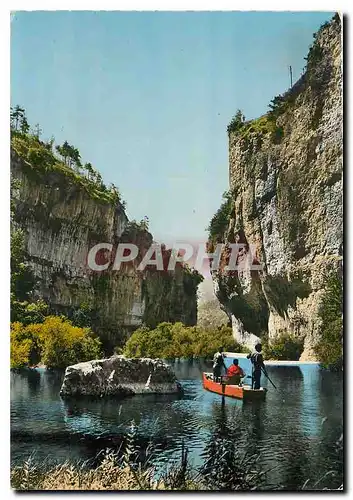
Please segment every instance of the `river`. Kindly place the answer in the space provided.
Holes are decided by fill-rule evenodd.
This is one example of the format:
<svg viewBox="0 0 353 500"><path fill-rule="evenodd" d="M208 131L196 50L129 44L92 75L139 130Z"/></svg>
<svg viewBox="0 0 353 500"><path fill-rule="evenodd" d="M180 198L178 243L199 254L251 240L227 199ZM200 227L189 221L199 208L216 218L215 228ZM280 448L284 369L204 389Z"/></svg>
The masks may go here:
<svg viewBox="0 0 353 500"><path fill-rule="evenodd" d="M262 385L268 388L266 401L249 403L219 396L202 389L201 371L210 371L210 365L198 360L189 361L183 360L171 363L184 389L184 396L139 395L119 401L113 400L63 402L59 395L63 373L38 369L31 373L11 373L11 464L20 464L32 454L35 461L58 461L94 458L103 447L117 448L133 419L141 442L153 441L160 450L157 455L159 463L179 458L183 444L187 447L191 461L195 467L201 465L206 448L223 437L232 437L241 452L249 455L260 454L258 461L262 471L266 469L266 488L299 489L306 481L310 488L320 479L317 488L338 488L343 482L343 453L340 438L343 431L343 373L332 373L322 370L315 364L291 366L268 366L268 373L276 386L277 391L263 378ZM240 364L246 372L250 372L249 360L241 359Z"/></svg>

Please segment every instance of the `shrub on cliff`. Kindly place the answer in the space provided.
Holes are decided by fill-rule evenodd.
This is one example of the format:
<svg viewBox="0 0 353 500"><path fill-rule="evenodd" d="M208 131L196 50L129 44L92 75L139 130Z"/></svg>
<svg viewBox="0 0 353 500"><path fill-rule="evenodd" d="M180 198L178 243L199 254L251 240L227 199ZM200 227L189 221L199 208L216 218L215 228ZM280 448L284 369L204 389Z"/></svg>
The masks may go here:
<svg viewBox="0 0 353 500"><path fill-rule="evenodd" d="M294 361L299 360L301 354L303 350L303 340L297 338L292 335L288 334L284 334L274 339L270 345L267 341L263 341L263 351L265 359L284 360L292 360Z"/></svg>
<svg viewBox="0 0 353 500"><path fill-rule="evenodd" d="M67 184L77 184L83 187L92 198L107 203L116 204L120 203L125 206L118 189L113 183L108 187L106 187L99 172L95 170L91 164L82 162L79 150L65 141L62 145L58 145L54 148L54 139L47 142L40 140L40 129L38 123L33 133L29 133L29 127L24 109L17 106L11 110L11 147L17 154L21 158L27 163L27 173L38 178L48 172L56 172Z"/></svg>
<svg viewBox="0 0 353 500"><path fill-rule="evenodd" d="M23 231L12 223L11 228L10 240L11 246L11 257L10 261L11 277L10 285L11 287L11 298L14 300L18 300L23 301L27 299L35 284L35 280L32 272L25 260L25 248Z"/></svg>
<svg viewBox="0 0 353 500"><path fill-rule="evenodd" d="M178 358L184 357L188 358L195 357L211 358L222 344L227 351L243 352L243 348L234 340L231 328L224 326L218 329L208 330L197 327L186 327L182 323L178 322L174 324L170 323L161 323L154 329L150 330L145 327L140 328L133 333L126 343L124 349L124 353L127 357Z"/></svg>
<svg viewBox="0 0 353 500"><path fill-rule="evenodd" d="M212 218L209 225L207 229L209 233L209 240L213 242L220 243L224 242L225 232L227 231L233 208L233 198L231 192L224 192L222 196L223 200L224 200L220 207Z"/></svg>
<svg viewBox="0 0 353 500"><path fill-rule="evenodd" d="M18 368L37 364L39 361L45 364L48 368L64 368L72 364L99 358L101 355L101 343L99 339L94 337L89 328L81 328L73 326L71 322L62 317L54 316L47 316L43 323L31 324L26 326L19 322L15 322L11 324L11 368Z"/></svg>
<svg viewBox="0 0 353 500"><path fill-rule="evenodd" d="M245 122L245 117L240 109L238 109L235 115L231 120L227 127L227 130L228 134L239 131L243 126Z"/></svg>
<svg viewBox="0 0 353 500"><path fill-rule="evenodd" d="M33 302L11 300L11 309L10 313L12 322L19 322L24 325L28 325L32 323L42 323L45 319L48 314L49 309L48 305L42 300L40 300Z"/></svg>
<svg viewBox="0 0 353 500"><path fill-rule="evenodd" d="M336 370L342 368L343 356L343 291L342 282L338 271L331 271L326 278L326 286L319 313L322 321L322 329L320 341L316 344L315 349L317 355L323 366L332 370Z"/></svg>

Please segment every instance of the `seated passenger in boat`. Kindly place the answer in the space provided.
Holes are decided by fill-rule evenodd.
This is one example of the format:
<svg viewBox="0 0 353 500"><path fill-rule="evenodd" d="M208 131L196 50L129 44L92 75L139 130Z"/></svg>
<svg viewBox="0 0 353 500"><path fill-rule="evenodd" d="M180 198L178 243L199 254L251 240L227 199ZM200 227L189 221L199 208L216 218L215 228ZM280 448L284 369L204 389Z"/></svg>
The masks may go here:
<svg viewBox="0 0 353 500"><path fill-rule="evenodd" d="M245 375L242 369L239 365L239 363L238 359L234 359L232 365L228 368L227 373L227 379L226 383L229 385L237 385L240 383L241 377L242 379Z"/></svg>

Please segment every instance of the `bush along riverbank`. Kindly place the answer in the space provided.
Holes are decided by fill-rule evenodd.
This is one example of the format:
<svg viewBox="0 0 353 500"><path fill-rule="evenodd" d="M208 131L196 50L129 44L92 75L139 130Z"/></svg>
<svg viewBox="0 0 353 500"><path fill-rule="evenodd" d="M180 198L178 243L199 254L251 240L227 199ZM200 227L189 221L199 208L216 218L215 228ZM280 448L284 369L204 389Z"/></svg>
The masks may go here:
<svg viewBox="0 0 353 500"><path fill-rule="evenodd" d="M223 346L225 351L234 352L249 352L249 350L235 341L233 337L231 328L224 326L217 329L205 329L197 326L191 327L187 327L180 323L169 323L165 322L160 324L154 329L149 329L145 327L140 328L133 333L126 343L123 349L123 354L128 357L145 357L169 359L178 358L191 358L195 357L206 358L213 358L214 354L218 350L220 346Z"/></svg>
<svg viewBox="0 0 353 500"><path fill-rule="evenodd" d="M82 328L74 326L67 318L56 316L47 316L42 323L34 323L26 325L20 322L15 322L11 324L11 331L10 335L11 343L10 350L11 368L23 368L36 365L40 363L44 365L48 368L65 368L70 365L80 362L98 359L102 356L101 342L93 333L89 328Z"/></svg>
<svg viewBox="0 0 353 500"><path fill-rule="evenodd" d="M40 366L53 369L62 369L80 362L104 358L105 354L100 340L90 328L77 326L64 316L45 316L40 323L33 323L25 324L19 321L11 323L11 369L19 369ZM249 353L250 349L238 343L233 337L231 328L223 325L217 328L188 327L180 323L169 323L165 322L159 324L154 330L142 326L134 332L122 348L116 348L116 354L122 354L129 358L175 359L180 358L193 358L212 359L216 351L223 345L225 352L244 353ZM265 361L298 361L303 348L303 340L289 334L284 334L269 343L267 337L262 340L263 353Z"/></svg>
<svg viewBox="0 0 353 500"><path fill-rule="evenodd" d="M223 345L225 352L244 353L250 353L249 348L236 342L233 336L231 328L223 325L217 328L186 327L181 323L161 323L153 330L143 327L135 331L126 343L122 351L127 357L158 357L166 359L185 358L201 358L212 359L216 351ZM298 361L303 349L303 340L289 334L284 334L269 343L267 337L262 340L264 358L268 360Z"/></svg>

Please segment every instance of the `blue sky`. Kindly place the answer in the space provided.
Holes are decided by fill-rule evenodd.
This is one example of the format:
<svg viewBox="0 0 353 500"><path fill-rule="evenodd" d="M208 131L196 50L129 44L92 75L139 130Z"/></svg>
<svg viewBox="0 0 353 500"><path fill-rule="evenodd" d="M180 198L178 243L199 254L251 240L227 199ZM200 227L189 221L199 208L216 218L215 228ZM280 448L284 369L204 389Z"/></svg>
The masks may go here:
<svg viewBox="0 0 353 500"><path fill-rule="evenodd" d="M30 124L40 123L44 138L55 137L57 144L67 140L79 148L83 161L90 161L102 174L105 182L117 184L127 204L127 215L138 220L147 215L150 220L150 229L157 241L203 240L206 236L205 229L221 202L221 195L228 187L228 140L226 128L232 116L239 107L249 120L266 112L269 100L289 87L289 64L293 67L294 81L300 76L313 33L334 13L316 12L88 12L54 12L19 12L14 15L11 25L11 103L25 106Z"/></svg>

